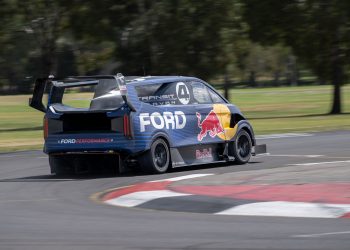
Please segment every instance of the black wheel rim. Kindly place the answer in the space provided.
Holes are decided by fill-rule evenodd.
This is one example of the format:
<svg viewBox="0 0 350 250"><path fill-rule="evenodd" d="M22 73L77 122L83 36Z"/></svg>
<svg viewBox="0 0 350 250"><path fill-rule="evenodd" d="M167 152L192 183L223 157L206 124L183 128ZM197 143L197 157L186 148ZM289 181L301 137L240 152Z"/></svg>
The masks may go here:
<svg viewBox="0 0 350 250"><path fill-rule="evenodd" d="M239 137L238 142L238 153L240 157L245 158L249 156L251 149L250 145L249 140L246 135L243 135Z"/></svg>
<svg viewBox="0 0 350 250"><path fill-rule="evenodd" d="M164 145L160 144L158 144L155 148L154 152L154 156L155 164L156 164L158 168L164 168L166 166L167 160L167 151Z"/></svg>

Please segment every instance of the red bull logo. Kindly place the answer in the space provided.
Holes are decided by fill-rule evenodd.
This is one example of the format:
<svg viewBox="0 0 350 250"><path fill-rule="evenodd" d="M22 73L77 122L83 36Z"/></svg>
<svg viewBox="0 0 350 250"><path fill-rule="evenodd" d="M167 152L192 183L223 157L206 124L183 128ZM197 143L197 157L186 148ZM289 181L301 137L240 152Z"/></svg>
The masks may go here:
<svg viewBox="0 0 350 250"><path fill-rule="evenodd" d="M224 132L224 130L216 113L212 110L211 110L207 116L201 121L201 114L197 112L196 113L198 120L198 126L201 130L199 134L198 135L198 141L202 141L205 136L209 133L209 135L213 138L217 135Z"/></svg>
<svg viewBox="0 0 350 250"><path fill-rule="evenodd" d="M212 148L205 148L202 150L198 149L195 151L196 159L205 159L214 157L212 155Z"/></svg>

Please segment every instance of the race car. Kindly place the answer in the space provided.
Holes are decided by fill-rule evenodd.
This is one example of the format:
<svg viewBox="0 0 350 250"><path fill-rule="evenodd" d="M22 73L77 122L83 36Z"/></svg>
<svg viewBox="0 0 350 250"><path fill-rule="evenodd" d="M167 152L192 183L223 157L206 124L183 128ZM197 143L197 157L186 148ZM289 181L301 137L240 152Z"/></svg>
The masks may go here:
<svg viewBox="0 0 350 250"><path fill-rule="evenodd" d="M266 153L266 145L257 145L252 126L235 105L231 104L210 85L202 80L194 77L174 76L125 77L120 73L116 75L96 76L79 76L57 79L52 77L36 79L33 96L29 101L30 106L45 113L43 125L45 143L44 152L48 154L51 173L62 174L75 172L79 173L102 167L109 164L121 170L129 166L139 166L144 172L157 174L166 172L171 168L202 164L231 161L241 164L247 163L252 155ZM65 103L64 99L65 93L73 93L87 89L94 92L87 107L76 107ZM42 97L47 94L48 100L44 105Z"/></svg>

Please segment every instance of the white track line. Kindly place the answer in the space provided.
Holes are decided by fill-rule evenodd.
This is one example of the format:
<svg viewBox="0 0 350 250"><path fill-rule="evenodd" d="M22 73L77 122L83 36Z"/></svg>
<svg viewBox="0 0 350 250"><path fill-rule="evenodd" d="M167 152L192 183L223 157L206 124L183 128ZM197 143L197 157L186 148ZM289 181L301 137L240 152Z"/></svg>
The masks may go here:
<svg viewBox="0 0 350 250"><path fill-rule="evenodd" d="M149 182L157 182L168 181L175 182L173 181L178 181L182 180L195 178L209 176L214 174L212 173L209 173L205 174L194 174L182 176L159 180L151 181Z"/></svg>
<svg viewBox="0 0 350 250"><path fill-rule="evenodd" d="M173 197L184 196L188 196L192 195L190 194L179 193L167 190L158 190L154 191L144 191L136 192L128 194L112 199L105 201L105 203L112 205L127 207L134 207L142 204L155 199L162 198Z"/></svg>
<svg viewBox="0 0 350 250"><path fill-rule="evenodd" d="M269 156L276 157L301 157L312 158L325 157L325 155L301 155L285 154L269 154Z"/></svg>
<svg viewBox="0 0 350 250"><path fill-rule="evenodd" d="M37 199L29 200L25 199L21 199L19 200L0 200L0 203L4 203L15 202L36 202L47 201L51 201L56 200L58 199Z"/></svg>
<svg viewBox="0 0 350 250"><path fill-rule="evenodd" d="M312 234L298 235L294 235L291 237L304 238L315 238L323 236L334 235L350 234L350 231L343 231L341 232L332 232L326 233Z"/></svg>
<svg viewBox="0 0 350 250"><path fill-rule="evenodd" d="M344 163L350 163L350 160L347 160L343 161L338 161L322 162L318 162L308 163L292 164L288 164L288 166L306 166L321 165L331 164Z"/></svg>
<svg viewBox="0 0 350 250"><path fill-rule="evenodd" d="M5 155L0 155L0 158L10 158L21 157L25 157L29 155L18 154L17 156L16 154L12 155L8 155L4 154Z"/></svg>
<svg viewBox="0 0 350 250"><path fill-rule="evenodd" d="M302 137L313 136L313 134L307 133L285 133L283 134L278 134L262 135L256 136L256 139L272 139L287 138Z"/></svg>
<svg viewBox="0 0 350 250"><path fill-rule="evenodd" d="M278 201L274 202L261 202L241 205L220 212L215 214L228 215L269 216L293 217L326 218L338 218L349 212L350 212L350 204L346 205L334 204L312 203L298 202L289 202Z"/></svg>

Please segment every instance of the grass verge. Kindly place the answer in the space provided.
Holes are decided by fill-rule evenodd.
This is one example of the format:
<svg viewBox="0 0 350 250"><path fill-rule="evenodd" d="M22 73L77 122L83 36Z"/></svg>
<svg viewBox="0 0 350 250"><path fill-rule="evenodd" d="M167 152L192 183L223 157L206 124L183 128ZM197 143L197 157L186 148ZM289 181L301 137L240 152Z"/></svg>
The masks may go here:
<svg viewBox="0 0 350 250"><path fill-rule="evenodd" d="M255 130L256 134L264 134L294 132L317 131L342 130L350 129L350 85L342 87L343 106L342 104L344 114L338 115L326 115L329 111L331 107L332 95L332 86L289 87L275 88L249 89L232 89L230 92L230 101L239 107L252 124ZM43 114L27 106L29 95L17 95L15 96L0 96L0 152L7 152L17 150L41 149L43 142L41 129ZM84 99L86 94L70 94L70 98L77 103Z"/></svg>

